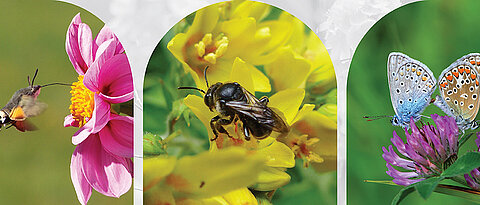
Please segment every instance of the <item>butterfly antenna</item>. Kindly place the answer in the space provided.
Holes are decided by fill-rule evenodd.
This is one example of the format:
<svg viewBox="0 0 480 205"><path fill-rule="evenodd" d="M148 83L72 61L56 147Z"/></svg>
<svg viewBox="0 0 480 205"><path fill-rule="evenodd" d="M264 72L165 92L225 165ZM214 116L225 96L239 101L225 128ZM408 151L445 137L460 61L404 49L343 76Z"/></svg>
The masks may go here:
<svg viewBox="0 0 480 205"><path fill-rule="evenodd" d="M190 89L197 90L205 94L206 92L204 90L194 87L179 87L176 89Z"/></svg>
<svg viewBox="0 0 480 205"><path fill-rule="evenodd" d="M53 85L59 85L68 86L72 86L72 84L62 83L54 82L56 83L51 83L43 85L41 85L41 87L45 87Z"/></svg>
<svg viewBox="0 0 480 205"><path fill-rule="evenodd" d="M205 66L207 67L204 69L204 76L207 88L209 87L209 83L208 82L206 73L209 66Z"/></svg>
<svg viewBox="0 0 480 205"><path fill-rule="evenodd" d="M387 115L383 115L381 116L363 116L364 119L367 119L367 121L372 121L385 118L390 117L394 117L392 116Z"/></svg>

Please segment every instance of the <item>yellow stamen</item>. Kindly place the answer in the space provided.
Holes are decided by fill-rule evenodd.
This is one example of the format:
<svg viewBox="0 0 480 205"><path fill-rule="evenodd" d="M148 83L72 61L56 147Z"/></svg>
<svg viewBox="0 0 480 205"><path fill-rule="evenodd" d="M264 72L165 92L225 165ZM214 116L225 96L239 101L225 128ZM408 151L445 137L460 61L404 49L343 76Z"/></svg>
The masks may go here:
<svg viewBox="0 0 480 205"><path fill-rule="evenodd" d="M214 39L212 33L208 33L204 35L202 39L193 45L194 49L192 50L195 54L193 55L196 55L194 59L201 58L205 61L211 64L216 64L217 58L219 58L223 56L227 50L229 42L229 41L228 37L227 37L222 34L217 35Z"/></svg>
<svg viewBox="0 0 480 205"><path fill-rule="evenodd" d="M202 57L205 53L205 45L203 41L201 41L193 46L196 48L198 56Z"/></svg>
<svg viewBox="0 0 480 205"><path fill-rule="evenodd" d="M72 96L71 99L71 104L69 108L72 115L73 119L79 122L80 128L90 119L91 119L94 108L95 103L94 102L94 93L84 86L83 82L84 76L79 75L77 82L74 82L71 87L72 89L70 92Z"/></svg>

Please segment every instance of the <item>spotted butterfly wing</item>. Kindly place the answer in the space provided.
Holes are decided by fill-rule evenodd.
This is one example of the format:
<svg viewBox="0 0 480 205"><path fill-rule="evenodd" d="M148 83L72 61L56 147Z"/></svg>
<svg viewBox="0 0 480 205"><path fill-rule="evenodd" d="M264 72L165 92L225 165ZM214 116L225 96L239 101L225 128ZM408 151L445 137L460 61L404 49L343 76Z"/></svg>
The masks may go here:
<svg viewBox="0 0 480 205"><path fill-rule="evenodd" d="M411 58L403 53L393 52L389 54L387 65L388 82L389 86L392 105L395 111L392 121L392 125L408 128L411 117L415 121L419 120L424 109L429 105L431 96L436 86L436 81L432 72L427 66L420 62Z"/></svg>
<svg viewBox="0 0 480 205"><path fill-rule="evenodd" d="M473 68L478 72L476 73L480 73L480 53L471 53L464 56L457 60L458 61L463 61L471 64Z"/></svg>
<svg viewBox="0 0 480 205"><path fill-rule="evenodd" d="M476 61L474 65L468 61L469 57L465 58L463 57L452 64L443 71L439 77L439 86L440 96L437 96L434 104L443 110L448 115L454 117L460 129L464 130L469 129L474 129L478 127L477 123L474 120L478 112L479 106L479 90L478 71L475 69Z"/></svg>

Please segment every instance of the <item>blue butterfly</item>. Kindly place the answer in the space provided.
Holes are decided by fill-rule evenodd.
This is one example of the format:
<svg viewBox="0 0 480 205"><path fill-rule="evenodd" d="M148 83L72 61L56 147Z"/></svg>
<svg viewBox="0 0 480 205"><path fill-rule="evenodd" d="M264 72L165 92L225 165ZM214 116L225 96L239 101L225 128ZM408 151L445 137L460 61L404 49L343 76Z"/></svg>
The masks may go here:
<svg viewBox="0 0 480 205"><path fill-rule="evenodd" d="M393 52L388 55L387 68L388 82L390 93L391 101L395 112L395 116L364 117L367 118L392 117L391 123L395 126L400 126L408 129L411 117L416 123L422 116L421 114L430 103L431 96L435 89L436 85L436 81L432 72L427 66L420 62L411 58L403 53Z"/></svg>

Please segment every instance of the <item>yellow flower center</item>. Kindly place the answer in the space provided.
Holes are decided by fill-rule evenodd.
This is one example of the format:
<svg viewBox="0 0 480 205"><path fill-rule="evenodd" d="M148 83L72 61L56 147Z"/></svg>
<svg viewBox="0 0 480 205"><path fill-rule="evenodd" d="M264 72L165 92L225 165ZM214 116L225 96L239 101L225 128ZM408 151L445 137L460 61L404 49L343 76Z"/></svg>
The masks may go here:
<svg viewBox="0 0 480 205"><path fill-rule="evenodd" d="M72 96L71 99L71 104L69 107L71 113L74 120L78 121L81 128L89 119L91 119L94 108L95 103L94 102L94 93L84 86L83 82L84 76L80 75L77 82L74 82L71 87L72 89L70 92Z"/></svg>
<svg viewBox="0 0 480 205"><path fill-rule="evenodd" d="M214 41L212 33L208 33L204 35L204 36L198 43L194 44L194 47L196 51L196 55L200 58L212 64L216 64L216 59L221 57L222 56L223 56L226 51L227 50L229 41L227 37L223 35L221 35L217 36Z"/></svg>

